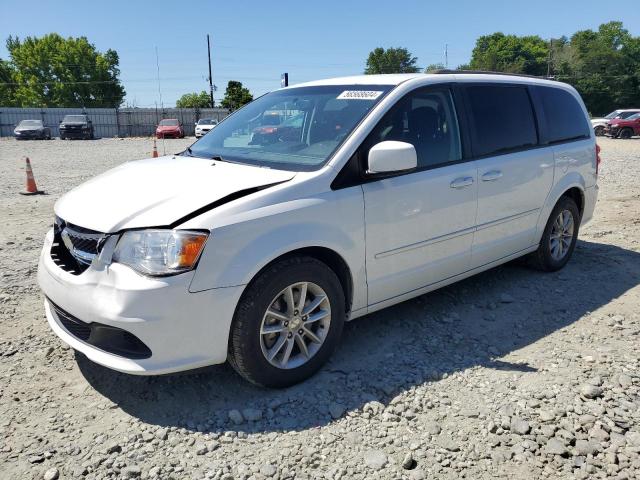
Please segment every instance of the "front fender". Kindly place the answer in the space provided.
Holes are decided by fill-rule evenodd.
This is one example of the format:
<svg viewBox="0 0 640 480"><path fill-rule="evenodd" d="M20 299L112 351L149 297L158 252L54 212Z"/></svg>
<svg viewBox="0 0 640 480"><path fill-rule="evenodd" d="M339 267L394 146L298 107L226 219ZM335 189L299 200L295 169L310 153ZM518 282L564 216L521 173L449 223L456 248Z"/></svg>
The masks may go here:
<svg viewBox="0 0 640 480"><path fill-rule="evenodd" d="M329 249L340 255L350 269L353 282L353 310L366 306L366 290L364 252L364 226L363 211L364 207L361 188L327 192L312 199L302 199L284 203L245 216L243 221L231 223L213 229L197 268L196 274L190 286L190 291L194 292L210 289L248 284L262 268L275 259L294 250L310 247L321 247Z"/></svg>

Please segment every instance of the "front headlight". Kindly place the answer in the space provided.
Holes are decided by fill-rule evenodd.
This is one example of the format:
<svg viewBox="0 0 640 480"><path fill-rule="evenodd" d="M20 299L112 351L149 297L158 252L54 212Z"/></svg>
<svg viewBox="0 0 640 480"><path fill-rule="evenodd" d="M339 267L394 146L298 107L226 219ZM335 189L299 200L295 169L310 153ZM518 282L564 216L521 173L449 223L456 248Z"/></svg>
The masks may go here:
<svg viewBox="0 0 640 480"><path fill-rule="evenodd" d="M205 244L208 234L200 231L152 229L148 230L138 230L125 232L118 242L113 257L113 261L127 265L137 271L146 275L155 276L171 275L184 272L194 268Z"/></svg>

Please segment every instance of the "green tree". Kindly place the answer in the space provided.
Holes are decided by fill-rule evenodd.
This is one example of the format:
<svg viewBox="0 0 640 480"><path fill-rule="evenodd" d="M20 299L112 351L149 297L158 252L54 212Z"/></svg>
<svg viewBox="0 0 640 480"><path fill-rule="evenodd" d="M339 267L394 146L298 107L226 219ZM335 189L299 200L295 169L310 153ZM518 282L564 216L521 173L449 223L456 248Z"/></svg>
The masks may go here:
<svg viewBox="0 0 640 480"><path fill-rule="evenodd" d="M252 101L253 97L248 89L244 87L242 83L238 81L231 80L228 83L223 100L221 102L222 107L233 111Z"/></svg>
<svg viewBox="0 0 640 480"><path fill-rule="evenodd" d="M365 74L380 74L403 73L417 73L420 69L416 66L417 58L412 56L410 52L405 48L390 48L386 49L379 47L369 53L366 63Z"/></svg>
<svg viewBox="0 0 640 480"><path fill-rule="evenodd" d="M188 93L181 96L176 102L176 107L181 108L208 108L212 107L210 95L204 90L199 93Z"/></svg>
<svg viewBox="0 0 640 480"><path fill-rule="evenodd" d="M4 60L0 59L0 106L15 106L14 95L15 86L13 83L13 71L10 63Z"/></svg>
<svg viewBox="0 0 640 480"><path fill-rule="evenodd" d="M479 37L473 50L470 65L471 69L535 75L546 75L549 55L549 48L548 43L538 36L524 36L506 35L501 32L497 32L492 34Z"/></svg>
<svg viewBox="0 0 640 480"><path fill-rule="evenodd" d="M611 22L600 25L598 31L586 30L576 32L564 46L562 53L569 58L568 64L554 73L558 79L570 83L580 92L590 112L595 115L605 114L617 108L623 108L640 104L640 37L634 37L624 28L622 22Z"/></svg>
<svg viewBox="0 0 640 480"><path fill-rule="evenodd" d="M121 104L125 95L125 91L119 80L119 58L117 52L110 49L102 54L84 37L66 39L54 32L39 38L30 36L21 41L18 37L9 37L6 44L10 57L14 87L12 96L14 105L25 107L69 107L73 106L94 107L116 107Z"/></svg>

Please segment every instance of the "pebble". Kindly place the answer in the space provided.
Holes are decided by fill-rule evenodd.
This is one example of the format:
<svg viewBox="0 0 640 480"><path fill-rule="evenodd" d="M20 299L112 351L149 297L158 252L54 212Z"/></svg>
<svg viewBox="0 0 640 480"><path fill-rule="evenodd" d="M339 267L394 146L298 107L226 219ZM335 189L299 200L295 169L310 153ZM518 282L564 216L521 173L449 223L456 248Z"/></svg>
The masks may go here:
<svg viewBox="0 0 640 480"><path fill-rule="evenodd" d="M581 387L580 392L585 398L590 399L594 399L602 395L603 391L601 387L594 385L590 384L586 384Z"/></svg>
<svg viewBox="0 0 640 480"><path fill-rule="evenodd" d="M545 448L546 452L553 455L558 455L562 456L566 454L567 450L563 442L555 438L552 438L546 443Z"/></svg>
<svg viewBox="0 0 640 480"><path fill-rule="evenodd" d="M230 410L228 413L228 417L234 424L239 425L243 423L244 419L241 412L239 410L233 409L235 410Z"/></svg>
<svg viewBox="0 0 640 480"><path fill-rule="evenodd" d="M620 374L617 379L618 383L621 387L626 388L631 387L633 383L631 378L629 375L625 374Z"/></svg>
<svg viewBox="0 0 640 480"><path fill-rule="evenodd" d="M124 468L123 473L122 471L124 479L129 479L138 478L141 476L142 472L140 467L136 465L132 465Z"/></svg>
<svg viewBox="0 0 640 480"><path fill-rule="evenodd" d="M265 476L267 477L271 477L275 476L277 472L277 468L274 465L270 464L264 464L260 469L260 473Z"/></svg>
<svg viewBox="0 0 640 480"><path fill-rule="evenodd" d="M506 304L515 302L515 301L514 297L509 294L505 293L502 293L500 296L500 302Z"/></svg>
<svg viewBox="0 0 640 480"><path fill-rule="evenodd" d="M246 420L250 422L255 422L261 420L263 416L263 414L262 410L258 409L251 408L247 408L242 410L242 416Z"/></svg>
<svg viewBox="0 0 640 480"><path fill-rule="evenodd" d="M57 480L59 477L59 472L57 468L54 467L49 469L45 472L43 476L43 480Z"/></svg>
<svg viewBox="0 0 640 480"><path fill-rule="evenodd" d="M526 435L531 429L529 422L518 417L515 417L511 419L510 430L515 433L521 435Z"/></svg>
<svg viewBox="0 0 640 480"><path fill-rule="evenodd" d="M332 418L335 419L339 419L344 414L346 410L345 406L339 403L333 402L332 402L329 407L329 411Z"/></svg>
<svg viewBox="0 0 640 480"><path fill-rule="evenodd" d="M388 458L385 452L381 450L367 450L364 455L364 462L367 467L373 470L379 470L383 468L388 462Z"/></svg>
<svg viewBox="0 0 640 480"><path fill-rule="evenodd" d="M590 454L592 455L599 451L599 445L592 441L582 440L577 440L575 446L575 455L583 455L585 456Z"/></svg>

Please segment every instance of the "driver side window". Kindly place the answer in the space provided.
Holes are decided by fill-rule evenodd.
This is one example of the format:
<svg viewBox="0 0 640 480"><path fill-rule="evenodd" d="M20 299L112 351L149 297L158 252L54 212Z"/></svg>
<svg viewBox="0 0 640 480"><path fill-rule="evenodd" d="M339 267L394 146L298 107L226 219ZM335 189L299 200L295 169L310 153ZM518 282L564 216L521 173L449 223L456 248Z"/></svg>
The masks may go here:
<svg viewBox="0 0 640 480"><path fill-rule="evenodd" d="M411 143L416 148L418 169L432 168L461 160L461 152L460 135L451 92L447 89L426 88L417 90L408 94L403 98L383 117L370 134L367 140L368 149L378 143L391 140Z"/></svg>

